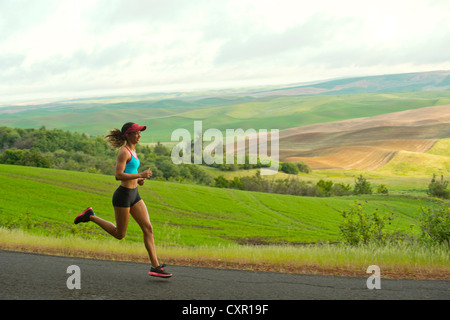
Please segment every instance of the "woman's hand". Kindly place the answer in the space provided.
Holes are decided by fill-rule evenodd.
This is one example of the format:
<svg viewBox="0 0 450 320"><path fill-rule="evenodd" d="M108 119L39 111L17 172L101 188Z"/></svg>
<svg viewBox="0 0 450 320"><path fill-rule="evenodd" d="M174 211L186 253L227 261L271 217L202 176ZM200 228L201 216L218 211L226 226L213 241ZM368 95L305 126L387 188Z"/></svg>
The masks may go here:
<svg viewBox="0 0 450 320"><path fill-rule="evenodd" d="M151 177L152 175L152 171L150 169L149 167L149 169L144 171L140 174L141 178L146 179Z"/></svg>
<svg viewBox="0 0 450 320"><path fill-rule="evenodd" d="M145 182L145 179L141 178L138 179L138 184L141 186L143 186Z"/></svg>

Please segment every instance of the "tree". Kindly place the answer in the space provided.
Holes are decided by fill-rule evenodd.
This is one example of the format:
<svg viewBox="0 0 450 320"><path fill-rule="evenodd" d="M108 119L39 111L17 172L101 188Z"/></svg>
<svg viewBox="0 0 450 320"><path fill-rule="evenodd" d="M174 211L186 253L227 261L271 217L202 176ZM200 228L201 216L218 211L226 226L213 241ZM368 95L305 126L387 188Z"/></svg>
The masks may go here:
<svg viewBox="0 0 450 320"><path fill-rule="evenodd" d="M331 192L334 196L340 196L351 195L352 193L352 189L350 185L349 184L339 183L334 183Z"/></svg>
<svg viewBox="0 0 450 320"><path fill-rule="evenodd" d="M2 158L0 159L2 163L7 164L27 166L40 167L49 168L51 164L49 160L38 151L35 149L31 150L13 150L7 149L3 154Z"/></svg>
<svg viewBox="0 0 450 320"><path fill-rule="evenodd" d="M5 127L0 128L0 149L11 148L15 142L17 140L21 137L18 131L14 129Z"/></svg>
<svg viewBox="0 0 450 320"><path fill-rule="evenodd" d="M178 177L180 174L179 167L171 162L170 160L164 160L156 164L158 168L158 169L162 171L165 179L174 178Z"/></svg>
<svg viewBox="0 0 450 320"><path fill-rule="evenodd" d="M14 150L8 149L4 151L3 156L2 163L7 164L21 164L24 158L25 151L23 150Z"/></svg>
<svg viewBox="0 0 450 320"><path fill-rule="evenodd" d="M26 151L23 161L23 165L28 166L41 167L46 168L50 168L51 164L49 160L38 151L36 150Z"/></svg>
<svg viewBox="0 0 450 320"><path fill-rule="evenodd" d="M325 181L321 179L318 183L317 181L317 186L321 194L325 196L331 196L331 192L333 184L333 182L331 181Z"/></svg>
<svg viewBox="0 0 450 320"><path fill-rule="evenodd" d="M229 184L227 179L223 176L218 176L220 177L214 178L215 182L215 187L222 188L227 188Z"/></svg>
<svg viewBox="0 0 450 320"><path fill-rule="evenodd" d="M281 164L281 171L290 174L298 174L299 170L296 164L287 162L285 162Z"/></svg>
<svg viewBox="0 0 450 320"><path fill-rule="evenodd" d="M370 182L366 181L368 180L361 175L355 180L354 193L355 195L366 194L372 194L372 188Z"/></svg>
<svg viewBox="0 0 450 320"><path fill-rule="evenodd" d="M300 172L305 173L310 173L311 171L311 167L310 169L309 165L304 162L300 162L295 164L297 165L297 166Z"/></svg>
<svg viewBox="0 0 450 320"><path fill-rule="evenodd" d="M444 178L442 174L441 177L440 181L436 179L436 175L434 173L432 180L429 185L428 188L428 194L435 197L446 199L450 198L450 190L447 189L449 182L444 180Z"/></svg>
<svg viewBox="0 0 450 320"><path fill-rule="evenodd" d="M165 146L158 141L154 148L154 153L159 156L170 156L171 154L171 153L170 149Z"/></svg>

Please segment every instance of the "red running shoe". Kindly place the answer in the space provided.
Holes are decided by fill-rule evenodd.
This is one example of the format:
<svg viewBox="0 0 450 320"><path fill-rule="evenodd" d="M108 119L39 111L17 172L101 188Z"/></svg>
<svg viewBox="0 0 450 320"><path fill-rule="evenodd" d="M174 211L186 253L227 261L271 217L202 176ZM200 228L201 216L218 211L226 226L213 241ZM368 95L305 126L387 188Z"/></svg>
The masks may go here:
<svg viewBox="0 0 450 320"><path fill-rule="evenodd" d="M173 275L163 270L165 265L164 264L154 268L155 267L151 267L149 274L151 276L166 278L168 278L172 276Z"/></svg>
<svg viewBox="0 0 450 320"><path fill-rule="evenodd" d="M89 222L90 220L90 216L95 214L91 207L88 208L77 216L74 221L75 224L77 224L81 222Z"/></svg>

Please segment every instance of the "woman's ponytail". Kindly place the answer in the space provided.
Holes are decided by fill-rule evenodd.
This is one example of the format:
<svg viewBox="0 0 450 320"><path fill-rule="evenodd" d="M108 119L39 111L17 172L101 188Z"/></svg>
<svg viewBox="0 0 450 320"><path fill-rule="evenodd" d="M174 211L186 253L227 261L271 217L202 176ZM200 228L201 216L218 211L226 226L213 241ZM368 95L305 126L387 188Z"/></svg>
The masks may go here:
<svg viewBox="0 0 450 320"><path fill-rule="evenodd" d="M121 148L127 141L126 136L125 138L124 134L129 127L134 123L131 122L127 122L129 123L124 124L122 128L122 130L120 130L116 128L112 130L110 130L108 135L105 137L108 143L114 148Z"/></svg>
<svg viewBox="0 0 450 320"><path fill-rule="evenodd" d="M120 148L125 144L126 140L122 135L121 131L118 129L112 129L114 130L110 130L108 135L105 137L108 143L114 148Z"/></svg>

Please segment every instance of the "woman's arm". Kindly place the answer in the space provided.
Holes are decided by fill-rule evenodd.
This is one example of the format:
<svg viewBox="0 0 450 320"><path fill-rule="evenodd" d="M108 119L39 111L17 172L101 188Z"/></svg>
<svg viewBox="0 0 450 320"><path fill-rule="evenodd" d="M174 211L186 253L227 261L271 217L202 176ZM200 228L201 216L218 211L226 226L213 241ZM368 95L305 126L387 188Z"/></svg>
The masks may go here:
<svg viewBox="0 0 450 320"><path fill-rule="evenodd" d="M115 176L116 180L120 180L122 181L138 179L143 178L143 179L148 178L150 178L152 174L151 170L149 169L137 174L129 174L124 172L128 158L129 154L125 149L121 149L119 152L117 159L115 172Z"/></svg>

